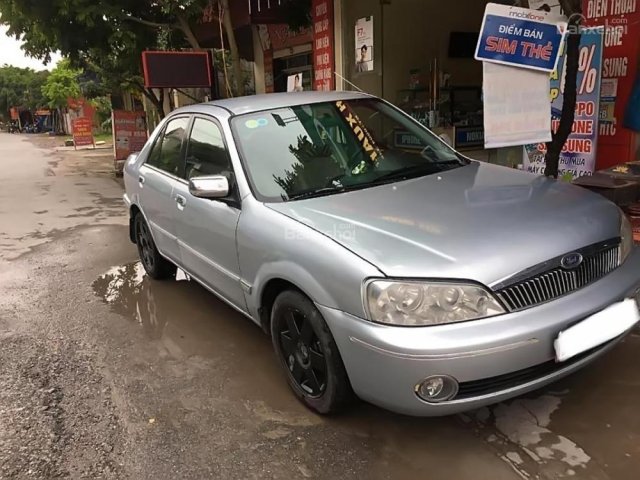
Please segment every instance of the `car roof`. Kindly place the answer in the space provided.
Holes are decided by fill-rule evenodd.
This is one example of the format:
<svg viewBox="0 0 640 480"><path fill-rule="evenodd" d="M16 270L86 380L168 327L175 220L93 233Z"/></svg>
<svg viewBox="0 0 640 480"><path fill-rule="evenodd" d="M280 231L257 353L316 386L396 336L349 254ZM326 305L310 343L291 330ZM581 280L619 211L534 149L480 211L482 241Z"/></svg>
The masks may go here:
<svg viewBox="0 0 640 480"><path fill-rule="evenodd" d="M233 115L237 115L261 111L278 108L333 101L369 98L375 98L371 95L364 93L345 91L332 91L328 92L312 91L304 92L274 93L267 94L253 95L217 100L205 103L182 107L171 113L200 112L205 113L209 107L219 107L225 109Z"/></svg>

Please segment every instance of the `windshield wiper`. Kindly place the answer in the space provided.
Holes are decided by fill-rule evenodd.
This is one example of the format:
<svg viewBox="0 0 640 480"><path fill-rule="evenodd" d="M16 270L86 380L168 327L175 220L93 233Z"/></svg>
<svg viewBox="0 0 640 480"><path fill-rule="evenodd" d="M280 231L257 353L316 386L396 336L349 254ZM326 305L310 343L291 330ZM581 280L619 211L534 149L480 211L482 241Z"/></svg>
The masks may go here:
<svg viewBox="0 0 640 480"><path fill-rule="evenodd" d="M348 191L352 191L361 189L366 188L370 185L366 184L362 184L360 185L347 186L335 187L325 187L298 193L288 196L287 201L305 199L324 196L339 193L343 193Z"/></svg>
<svg viewBox="0 0 640 480"><path fill-rule="evenodd" d="M441 163L424 163L426 164L417 165L405 168L384 174L376 178L372 183L382 183L395 180L413 178L434 173L443 170L437 166Z"/></svg>

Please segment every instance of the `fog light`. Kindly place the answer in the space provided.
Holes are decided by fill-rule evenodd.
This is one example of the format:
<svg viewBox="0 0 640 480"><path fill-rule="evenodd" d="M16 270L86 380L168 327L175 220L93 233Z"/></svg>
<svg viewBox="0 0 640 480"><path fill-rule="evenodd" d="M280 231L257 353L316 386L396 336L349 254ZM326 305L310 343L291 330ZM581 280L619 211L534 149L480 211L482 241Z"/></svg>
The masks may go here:
<svg viewBox="0 0 640 480"><path fill-rule="evenodd" d="M417 384L415 388L416 393L421 399L431 403L438 403L450 400L454 398L458 391L458 384L456 380L448 376L440 375L430 377Z"/></svg>

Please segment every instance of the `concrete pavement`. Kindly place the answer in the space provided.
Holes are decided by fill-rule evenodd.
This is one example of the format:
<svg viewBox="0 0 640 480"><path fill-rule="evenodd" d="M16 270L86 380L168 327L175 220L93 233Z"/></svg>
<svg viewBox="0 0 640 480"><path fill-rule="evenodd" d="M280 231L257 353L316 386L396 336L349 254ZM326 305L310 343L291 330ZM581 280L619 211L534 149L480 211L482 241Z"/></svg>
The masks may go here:
<svg viewBox="0 0 640 480"><path fill-rule="evenodd" d="M636 366L640 353L640 335L634 334L595 365L541 392L468 414L438 419L413 419L392 414L362 403L340 417L324 418L308 412L291 394L272 354L270 340L256 327L183 275L173 282L154 282L145 276L128 239L121 183L114 179L108 162L96 152L55 152L47 141L18 135L0 134L0 478L102 478L165 479L183 478L456 479L491 480L530 478L636 479L640 470L640 374Z"/></svg>

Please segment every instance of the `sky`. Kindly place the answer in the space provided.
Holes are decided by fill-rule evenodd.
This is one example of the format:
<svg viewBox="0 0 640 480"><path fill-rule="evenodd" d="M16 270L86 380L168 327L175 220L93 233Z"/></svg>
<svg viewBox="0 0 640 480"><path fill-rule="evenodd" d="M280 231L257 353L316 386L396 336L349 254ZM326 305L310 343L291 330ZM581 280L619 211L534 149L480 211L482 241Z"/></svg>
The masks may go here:
<svg viewBox="0 0 640 480"><path fill-rule="evenodd" d="M7 64L18 67L25 68L31 68L37 71L38 70L46 69L51 70L60 58L60 55L56 54L52 55L52 60L46 67L41 61L25 56L25 53L20 49L21 42L12 37L7 36L7 27L3 26L0 26L0 66Z"/></svg>

